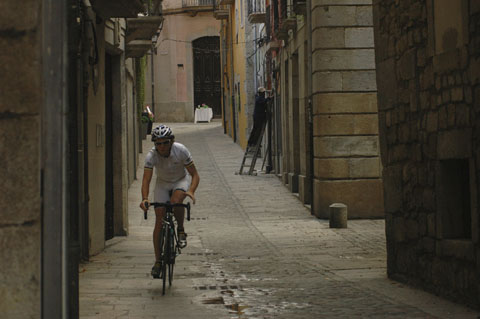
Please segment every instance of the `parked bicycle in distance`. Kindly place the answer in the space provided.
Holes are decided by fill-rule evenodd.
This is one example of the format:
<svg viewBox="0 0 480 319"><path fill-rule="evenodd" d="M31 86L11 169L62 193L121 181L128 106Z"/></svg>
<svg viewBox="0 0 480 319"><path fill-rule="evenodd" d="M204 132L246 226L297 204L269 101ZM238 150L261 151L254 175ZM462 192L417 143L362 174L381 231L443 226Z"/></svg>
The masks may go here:
<svg viewBox="0 0 480 319"><path fill-rule="evenodd" d="M149 207L153 205L155 208L160 207L164 207L165 209L160 236L159 246L161 250L160 258L161 264L161 271L160 276L155 278L163 278L162 295L165 294L167 275L168 277L169 286L172 285L174 265L176 257L181 253L178 237L176 232L173 208L176 207L183 207L187 209L187 220L190 221L190 203L185 204L179 203L172 204L168 202L163 203L156 202L144 203L147 209L144 213L144 218L147 219L147 212Z"/></svg>

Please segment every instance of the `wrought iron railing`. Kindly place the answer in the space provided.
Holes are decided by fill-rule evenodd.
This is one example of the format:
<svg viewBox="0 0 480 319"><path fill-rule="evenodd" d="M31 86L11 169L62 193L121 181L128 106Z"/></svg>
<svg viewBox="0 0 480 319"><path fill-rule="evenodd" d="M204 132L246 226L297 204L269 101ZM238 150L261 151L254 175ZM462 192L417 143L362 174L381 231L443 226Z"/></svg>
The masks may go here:
<svg viewBox="0 0 480 319"><path fill-rule="evenodd" d="M162 15L162 3L161 5L162 0L143 0L145 15L150 16L155 16Z"/></svg>
<svg viewBox="0 0 480 319"><path fill-rule="evenodd" d="M280 0L280 6L281 18L282 20L286 18L287 16L287 0Z"/></svg>
<svg viewBox="0 0 480 319"><path fill-rule="evenodd" d="M192 7L209 6L215 6L215 0L182 0L182 6L183 8L188 7Z"/></svg>
<svg viewBox="0 0 480 319"><path fill-rule="evenodd" d="M292 0L292 3L294 8L304 6L306 5L306 0Z"/></svg>
<svg viewBox="0 0 480 319"><path fill-rule="evenodd" d="M273 30L277 30L278 29L280 24L279 9L278 1L273 1Z"/></svg>
<svg viewBox="0 0 480 319"><path fill-rule="evenodd" d="M287 2L287 0L280 0L281 20L284 20L291 17L295 15L293 9L293 5L289 5Z"/></svg>
<svg viewBox="0 0 480 319"><path fill-rule="evenodd" d="M263 13L265 13L265 0L249 0L248 3L248 14Z"/></svg>
<svg viewBox="0 0 480 319"><path fill-rule="evenodd" d="M306 16L306 1L304 0L293 0L293 12L294 10L295 14L302 15Z"/></svg>

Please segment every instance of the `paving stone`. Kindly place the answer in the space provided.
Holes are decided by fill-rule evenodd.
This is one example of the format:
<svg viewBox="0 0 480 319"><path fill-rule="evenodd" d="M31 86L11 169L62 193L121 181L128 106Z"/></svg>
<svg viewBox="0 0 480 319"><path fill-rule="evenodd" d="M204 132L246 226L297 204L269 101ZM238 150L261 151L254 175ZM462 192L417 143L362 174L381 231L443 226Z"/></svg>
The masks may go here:
<svg viewBox="0 0 480 319"><path fill-rule="evenodd" d="M189 242L176 261L174 284L163 297L161 293L161 280L150 279L149 272L154 259L151 239L154 222L153 216L146 221L135 203L129 208L130 235L115 242L80 268L80 286L81 318L203 318L207 319L248 318L357 318L476 318L480 313L388 279L386 273L385 227L384 220L349 220L349 229L329 229L328 221L315 219L297 197L293 196L277 177L260 173L256 177L235 175L243 155L241 148L224 135L220 122L214 121L208 124L170 124L179 142L183 143L190 149L202 180L196 194L197 203L192 210L192 217L201 218L186 223ZM131 184L128 201L140 202L140 179ZM140 155L140 164L144 157L145 152Z"/></svg>

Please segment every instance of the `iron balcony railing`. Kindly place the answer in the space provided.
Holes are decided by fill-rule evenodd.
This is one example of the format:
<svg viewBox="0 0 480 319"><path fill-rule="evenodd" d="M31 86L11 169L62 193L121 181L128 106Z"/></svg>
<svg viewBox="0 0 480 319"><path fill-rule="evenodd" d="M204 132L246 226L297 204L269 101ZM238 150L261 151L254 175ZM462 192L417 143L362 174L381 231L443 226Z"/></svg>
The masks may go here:
<svg viewBox="0 0 480 319"><path fill-rule="evenodd" d="M292 6L290 5L288 5L287 0L280 0L281 19L282 20L283 20L291 16L292 14Z"/></svg>
<svg viewBox="0 0 480 319"><path fill-rule="evenodd" d="M265 0L249 0L248 3L248 14L265 13Z"/></svg>
<svg viewBox="0 0 480 319"><path fill-rule="evenodd" d="M273 1L273 30L276 31L279 27L280 23L279 12L279 8L278 1Z"/></svg>
<svg viewBox="0 0 480 319"><path fill-rule="evenodd" d="M297 14L302 15L306 15L306 0L293 0L293 11Z"/></svg>
<svg viewBox="0 0 480 319"><path fill-rule="evenodd" d="M211 6L215 6L215 0L182 0L182 8L191 7L198 7Z"/></svg>
<svg viewBox="0 0 480 319"><path fill-rule="evenodd" d="M162 0L143 0L144 12L146 16L157 16L162 15Z"/></svg>

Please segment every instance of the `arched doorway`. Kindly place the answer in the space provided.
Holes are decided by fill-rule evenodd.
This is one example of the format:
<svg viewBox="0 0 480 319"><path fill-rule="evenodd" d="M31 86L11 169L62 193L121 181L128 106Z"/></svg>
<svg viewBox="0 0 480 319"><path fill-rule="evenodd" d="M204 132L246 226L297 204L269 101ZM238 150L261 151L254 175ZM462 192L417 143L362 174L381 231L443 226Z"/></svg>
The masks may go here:
<svg viewBox="0 0 480 319"><path fill-rule="evenodd" d="M194 105L195 107L204 103L211 107L213 112L214 117L221 117L221 89L220 66L220 58L219 45L220 41L218 36L208 36L195 39L192 44L193 50L194 72Z"/></svg>

